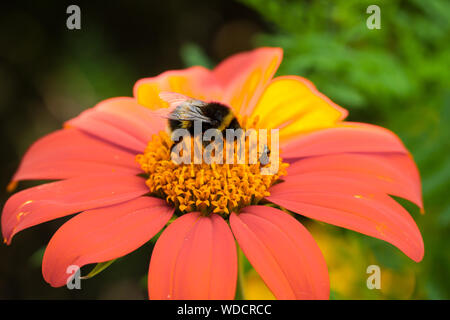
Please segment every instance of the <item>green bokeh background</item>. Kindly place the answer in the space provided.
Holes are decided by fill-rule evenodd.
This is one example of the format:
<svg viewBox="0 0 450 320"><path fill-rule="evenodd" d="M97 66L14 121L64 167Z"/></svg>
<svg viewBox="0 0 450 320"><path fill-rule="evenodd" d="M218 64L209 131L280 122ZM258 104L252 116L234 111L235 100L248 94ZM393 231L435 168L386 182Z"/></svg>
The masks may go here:
<svg viewBox="0 0 450 320"><path fill-rule="evenodd" d="M278 75L295 74L308 78L328 97L351 112L348 120L366 122L385 126L398 134L412 153L421 173L426 214L422 216L416 207L405 201L401 202L412 214L422 232L425 244L425 259L417 265L387 243L321 223L305 220L307 226L318 240L330 268L332 299L450 299L450 255L448 250L450 225L450 4L447 0L333 1L245 0L237 1L167 1L55 2L47 1L4 4L0 14L0 69L1 159L0 186L6 186L27 147L39 137L61 127L62 122L104 99L115 96L130 96L133 83L140 78L155 75L163 71L199 64L211 67L230 54L259 46L281 46L284 50L284 58ZM43 250L51 235L68 218L62 218L17 234L11 246L0 246L0 298L68 298L72 299L99 298L146 298L146 275L153 243L149 243L127 257L120 259L94 278L82 282L82 290L55 289L46 284L41 276L40 265ZM377 263L389 282L383 290L368 290L366 286L366 266ZM82 14L82 30L71 31L66 28L66 9L69 4L79 4ZM368 30L366 8L374 3L381 8L381 29ZM19 189L36 184L26 181ZM6 201L8 194L2 192L1 201Z"/></svg>

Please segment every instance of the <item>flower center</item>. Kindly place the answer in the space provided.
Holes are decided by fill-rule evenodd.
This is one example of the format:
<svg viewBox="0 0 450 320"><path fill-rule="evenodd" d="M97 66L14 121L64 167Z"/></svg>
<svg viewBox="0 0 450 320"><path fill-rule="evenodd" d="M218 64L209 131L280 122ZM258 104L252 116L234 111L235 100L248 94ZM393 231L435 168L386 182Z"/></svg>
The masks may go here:
<svg viewBox="0 0 450 320"><path fill-rule="evenodd" d="M265 197L270 195L269 188L279 180L280 176L286 175L287 163L283 163L280 158L277 173L268 175L261 173L261 169L270 164L262 165L259 160L252 164L247 160L241 164L235 160L233 165L225 163L221 164L214 163L208 164L204 162L199 164L191 163L186 164L182 163L178 164L171 160L171 153L172 142L166 132L161 132L157 135L154 135L143 153L136 156L136 160L140 165L147 178L146 183L152 195L164 199L170 204L174 206L182 213L199 211L206 215L213 213L224 215L239 211L245 206L257 204ZM245 154L249 154L249 143L246 137ZM236 160L238 149L234 148L234 155ZM223 147L226 151L226 141Z"/></svg>

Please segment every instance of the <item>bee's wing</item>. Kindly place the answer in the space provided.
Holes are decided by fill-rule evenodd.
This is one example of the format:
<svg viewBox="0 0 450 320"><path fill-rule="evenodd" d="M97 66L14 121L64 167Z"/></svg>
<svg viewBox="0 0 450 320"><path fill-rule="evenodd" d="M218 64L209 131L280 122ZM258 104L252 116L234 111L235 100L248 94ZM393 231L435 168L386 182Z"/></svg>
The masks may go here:
<svg viewBox="0 0 450 320"><path fill-rule="evenodd" d="M169 105L169 109L174 109L181 104L185 102L194 101L195 101L195 99L189 97L179 93L172 92L168 92L164 91L165 92L160 92L159 95L160 99L168 103ZM198 100L197 101L201 102L202 101Z"/></svg>
<svg viewBox="0 0 450 320"><path fill-rule="evenodd" d="M165 101L169 104L169 108L165 109L160 109L156 112L164 117L169 119L183 121L199 121L211 123L211 119L203 114L202 109L207 103L203 101L192 98L179 93L169 92L161 92L159 95L160 98Z"/></svg>

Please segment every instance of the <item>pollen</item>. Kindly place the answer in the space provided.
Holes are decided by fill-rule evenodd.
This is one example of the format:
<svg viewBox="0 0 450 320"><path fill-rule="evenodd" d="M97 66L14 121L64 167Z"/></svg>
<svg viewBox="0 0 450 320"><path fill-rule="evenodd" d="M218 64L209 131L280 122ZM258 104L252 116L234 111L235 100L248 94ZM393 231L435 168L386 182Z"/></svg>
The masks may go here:
<svg viewBox="0 0 450 320"><path fill-rule="evenodd" d="M285 175L288 164L279 159L278 172L269 175L260 173L262 168L271 164L262 165L259 161L251 164L248 157L244 162L234 161L234 165L225 162L225 154L223 164L214 163L208 164L204 162L196 163L175 163L171 158L171 153L172 142L166 132L161 132L154 136L148 144L143 154L137 154L136 159L147 178L146 183L152 195L164 199L182 213L198 211L205 215L216 213L225 216L233 212L237 213L245 206L258 204L263 198L270 195L269 188L280 180L281 176ZM247 138L245 147L248 156L250 145ZM226 149L226 141L223 148ZM237 156L235 151L235 161Z"/></svg>

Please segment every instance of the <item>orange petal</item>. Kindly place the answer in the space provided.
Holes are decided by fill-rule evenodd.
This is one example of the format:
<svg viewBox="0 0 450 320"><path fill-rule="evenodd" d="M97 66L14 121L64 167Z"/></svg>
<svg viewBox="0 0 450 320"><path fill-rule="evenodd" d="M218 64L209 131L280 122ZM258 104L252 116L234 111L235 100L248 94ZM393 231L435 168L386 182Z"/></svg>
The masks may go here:
<svg viewBox="0 0 450 320"><path fill-rule="evenodd" d="M145 148L153 135L165 129L166 123L162 118L155 117L154 113L140 105L132 98L121 97L109 99L103 101L93 108L85 111L75 118L65 124L70 127L75 127L94 136L126 149L141 153Z"/></svg>
<svg viewBox="0 0 450 320"><path fill-rule="evenodd" d="M232 213L230 217L230 223L233 233L246 256L255 269L261 276L268 287L278 299L329 299L329 281L326 263L319 248L307 229L291 216L277 209L263 206L251 206L246 208L238 215Z"/></svg>
<svg viewBox="0 0 450 320"><path fill-rule="evenodd" d="M174 221L161 235L154 248L150 264L148 281L149 285L149 295L151 299L234 299L237 276L237 257L234 239L226 222L219 215L213 215L209 217L202 217L197 211L182 216Z"/></svg>
<svg viewBox="0 0 450 320"><path fill-rule="evenodd" d="M164 107L168 107L167 103L158 98L161 91L167 91L180 93L190 97L206 101L215 100L219 101L222 95L222 91L220 85L216 81L210 70L199 66L195 66L187 69L167 71L155 77L145 78L138 81L135 85L133 91L138 103L151 109L156 109Z"/></svg>
<svg viewBox="0 0 450 320"><path fill-rule="evenodd" d="M252 51L236 54L225 60L214 69L213 73L225 90L223 102L231 106L236 113L243 115L250 115L265 88L272 78L281 62L283 53L281 48L259 48Z"/></svg>
<svg viewBox="0 0 450 320"><path fill-rule="evenodd" d="M88 175L42 185L24 190L15 194L8 199L3 209L2 216L2 230L3 236L9 244L12 237L18 232L29 227L64 216L86 210L110 205L130 200L138 197L144 194L148 193L148 188L145 184L145 179L140 177L132 176L125 174L99 174L97 175Z"/></svg>
<svg viewBox="0 0 450 320"><path fill-rule="evenodd" d="M135 175L141 171L135 160L135 154L99 140L76 129L72 128L54 132L36 141L28 150L24 156L19 167L12 180L14 181L35 179L40 180L65 179L85 175L100 173L127 173L131 175Z"/></svg>
<svg viewBox="0 0 450 320"><path fill-rule="evenodd" d="M273 79L264 92L261 98L251 115L259 118L258 126L262 128L280 128L280 142L298 134L332 126L346 117L348 112L334 103L328 98L319 92L317 90L312 83L303 78L295 76L286 76Z"/></svg>
<svg viewBox="0 0 450 320"><path fill-rule="evenodd" d="M388 153L390 154L336 154L302 159L291 164L287 170L288 173L284 180L290 180L301 179L300 175L307 173L323 173L331 176L348 178L361 181L381 192L392 195L402 197L411 201L423 208L420 179L418 171L413 160L409 155Z"/></svg>
<svg viewBox="0 0 450 320"><path fill-rule="evenodd" d="M83 212L71 219L58 229L48 244L43 258L42 269L44 279L54 287L64 286L70 274L66 272L68 267L72 265L81 267L86 264L104 262L121 257L133 251L148 241L163 228L173 214L174 209L169 207L163 200L150 197L142 197L120 204Z"/></svg>
<svg viewBox="0 0 450 320"><path fill-rule="evenodd" d="M419 261L423 258L424 250L423 241L419 229L407 211L393 199L380 191L372 185L367 185L367 181L329 175L325 173L317 172L299 175L294 178L274 186L270 190L271 195L267 199L285 208L305 216L359 232L389 242L398 248L414 261Z"/></svg>
<svg viewBox="0 0 450 320"><path fill-rule="evenodd" d="M380 152L384 153L395 152L406 154L410 154L409 153L399 138L392 132L387 129L378 126L360 123L347 122L343 122L333 127L315 131L305 134L287 142L282 145L282 158L295 159L305 157L350 152L364 153L371 152Z"/></svg>

